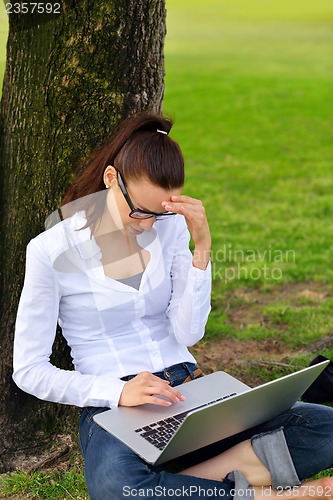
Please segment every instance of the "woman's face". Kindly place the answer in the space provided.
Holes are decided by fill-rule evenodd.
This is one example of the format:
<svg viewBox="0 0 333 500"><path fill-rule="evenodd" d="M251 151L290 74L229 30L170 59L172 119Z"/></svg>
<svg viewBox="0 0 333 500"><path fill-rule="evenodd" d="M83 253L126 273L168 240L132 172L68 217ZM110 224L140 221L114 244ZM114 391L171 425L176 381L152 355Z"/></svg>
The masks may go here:
<svg viewBox="0 0 333 500"><path fill-rule="evenodd" d="M171 196L180 194L182 188L177 188L170 191L155 185L145 178L126 182L126 189L135 209L139 209L145 212L153 212L157 214L161 214L165 212L162 201L170 201ZM115 204L116 203L119 218L121 219L122 226L127 228L132 234L136 235L140 234L144 231L150 231L156 219L153 217L146 219L135 219L129 216L132 209L129 205L119 184L116 176L113 176L110 186L113 190L108 193L108 200L107 202L110 213L114 214Z"/></svg>

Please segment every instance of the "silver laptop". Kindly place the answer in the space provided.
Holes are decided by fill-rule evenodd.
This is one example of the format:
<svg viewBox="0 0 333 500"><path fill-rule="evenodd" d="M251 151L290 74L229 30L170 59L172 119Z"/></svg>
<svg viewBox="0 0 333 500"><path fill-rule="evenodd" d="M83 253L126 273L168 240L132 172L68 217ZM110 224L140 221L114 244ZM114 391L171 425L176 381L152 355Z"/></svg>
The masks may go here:
<svg viewBox="0 0 333 500"><path fill-rule="evenodd" d="M153 464L159 464L223 439L271 419L291 407L301 396L330 361L325 361L316 365L309 367L254 388L250 387L223 371L216 372L176 387L187 399L168 407L164 407L148 404L132 407L117 407L94 416L94 420L104 429L123 442L147 462Z"/></svg>

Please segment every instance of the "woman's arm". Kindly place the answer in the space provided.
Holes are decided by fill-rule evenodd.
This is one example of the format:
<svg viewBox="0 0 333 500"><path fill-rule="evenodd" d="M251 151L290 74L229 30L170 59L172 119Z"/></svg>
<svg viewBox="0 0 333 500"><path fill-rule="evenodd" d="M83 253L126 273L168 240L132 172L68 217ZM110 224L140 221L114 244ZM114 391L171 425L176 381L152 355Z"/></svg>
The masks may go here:
<svg viewBox="0 0 333 500"><path fill-rule="evenodd" d="M80 372L60 369L50 363L50 358L55 337L61 294L56 282L53 267L47 252L42 243L46 239L38 237L29 243L27 250L25 281L20 300L16 322L14 346L14 369L13 378L16 384L23 390L41 399L66 404L76 405L80 407L89 406L103 406L108 407L117 406L119 398L125 382L108 375L99 376L79 373Z"/></svg>
<svg viewBox="0 0 333 500"><path fill-rule="evenodd" d="M166 209L184 215L185 219L194 243L193 262L192 260L193 266L199 269L205 270L210 259L211 243L211 237L205 209L201 201L184 195L175 195L171 197L172 202L165 206Z"/></svg>
<svg viewBox="0 0 333 500"><path fill-rule="evenodd" d="M202 252L198 256L194 250L194 255L190 252L189 247L190 234L186 225L185 218L182 223L178 225L179 231L177 235L177 247L175 251L171 269L172 289L171 299L167 311L169 317L173 326L173 330L178 342L184 345L190 346L194 344L203 337L210 309L211 279L211 267L209 259L209 253L207 249ZM194 266L199 260L205 269ZM195 260L197 256L199 259Z"/></svg>

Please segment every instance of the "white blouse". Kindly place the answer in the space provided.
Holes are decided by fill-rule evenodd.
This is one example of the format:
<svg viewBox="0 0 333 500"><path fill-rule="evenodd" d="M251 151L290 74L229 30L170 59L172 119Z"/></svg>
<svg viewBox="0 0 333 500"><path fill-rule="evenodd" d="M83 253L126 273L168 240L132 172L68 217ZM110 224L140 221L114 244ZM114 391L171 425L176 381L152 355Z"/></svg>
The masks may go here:
<svg viewBox="0 0 333 500"><path fill-rule="evenodd" d="M205 271L192 267L192 255L189 249L189 233L183 216L176 215L166 220L155 222L152 229L137 236L138 245L150 252L150 260L145 270L138 290L130 286L106 276L101 260L101 253L95 239L91 237L89 228L77 231L86 223L84 212L78 212L32 239L27 248L26 273L17 316L14 346L14 380L21 389L41 399L82 407L89 406L116 407L124 384L120 377L145 371L156 372L179 362L196 362L187 348L202 338L210 309L211 276L210 263ZM49 362L55 336L57 321L71 349L74 371L59 369Z"/></svg>

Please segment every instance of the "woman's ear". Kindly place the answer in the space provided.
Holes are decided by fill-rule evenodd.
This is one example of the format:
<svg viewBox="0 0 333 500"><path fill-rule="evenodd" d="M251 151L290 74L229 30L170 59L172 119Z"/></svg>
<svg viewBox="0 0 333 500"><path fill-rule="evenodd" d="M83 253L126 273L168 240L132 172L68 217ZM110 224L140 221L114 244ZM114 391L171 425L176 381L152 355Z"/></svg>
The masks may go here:
<svg viewBox="0 0 333 500"><path fill-rule="evenodd" d="M117 184L117 172L114 166L108 165L105 169L103 177L103 181L105 185L106 188L112 187L116 182Z"/></svg>

